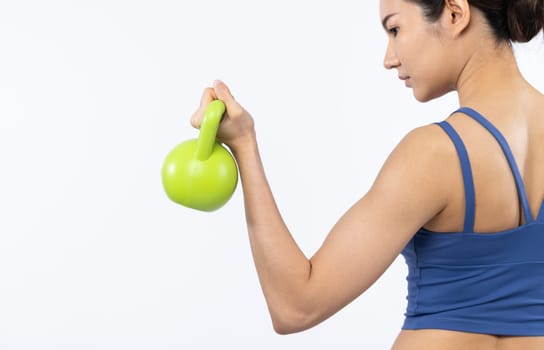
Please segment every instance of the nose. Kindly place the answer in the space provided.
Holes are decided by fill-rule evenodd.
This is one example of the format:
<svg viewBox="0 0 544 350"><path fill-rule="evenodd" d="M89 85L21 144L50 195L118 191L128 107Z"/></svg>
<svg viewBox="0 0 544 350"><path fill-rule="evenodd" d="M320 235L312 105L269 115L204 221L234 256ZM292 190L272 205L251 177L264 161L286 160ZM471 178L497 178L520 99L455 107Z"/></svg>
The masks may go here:
<svg viewBox="0 0 544 350"><path fill-rule="evenodd" d="M397 56L393 47L392 42L391 40L390 40L386 49L386 51L384 59L384 65L385 69L392 69L397 67L400 66L400 61Z"/></svg>

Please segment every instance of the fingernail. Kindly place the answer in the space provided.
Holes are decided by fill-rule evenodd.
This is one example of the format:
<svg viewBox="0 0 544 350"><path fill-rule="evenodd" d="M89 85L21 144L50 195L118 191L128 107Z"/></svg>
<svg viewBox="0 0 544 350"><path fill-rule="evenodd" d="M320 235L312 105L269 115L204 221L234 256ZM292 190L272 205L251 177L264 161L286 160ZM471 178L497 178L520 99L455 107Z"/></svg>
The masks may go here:
<svg viewBox="0 0 544 350"><path fill-rule="evenodd" d="M223 82L220 80L216 80L213 82L213 86L216 87Z"/></svg>

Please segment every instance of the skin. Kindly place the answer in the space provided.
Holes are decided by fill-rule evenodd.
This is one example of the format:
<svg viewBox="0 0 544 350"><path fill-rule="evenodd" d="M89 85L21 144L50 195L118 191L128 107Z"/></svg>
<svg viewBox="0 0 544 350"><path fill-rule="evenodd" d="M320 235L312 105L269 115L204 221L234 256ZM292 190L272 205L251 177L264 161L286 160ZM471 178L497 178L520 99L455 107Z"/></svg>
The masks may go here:
<svg viewBox="0 0 544 350"><path fill-rule="evenodd" d="M230 147L239 165L249 239L260 282L276 332L284 334L305 330L325 320L367 290L391 264L419 228L423 227L438 232L462 231L464 216L464 191L458 157L453 145L445 133L435 125L424 126L408 133L388 157L370 190L340 218L314 256L307 258L297 245L279 212L265 174L259 153L253 117L234 99L225 83L218 81L204 91L200 106L191 119L192 126L199 128L206 105L215 98L225 101L227 111L218 131L218 138ZM460 105L469 106L481 112L500 130L509 142L522 174L532 211L535 216L544 197L544 151L540 145L544 136L544 96L529 85L520 74L510 47L505 43L498 45L487 27L482 15L465 1L451 0L439 21L432 23L425 21L418 6L402 0L383 0L380 4L380 19L387 19L384 23L389 41L383 65L388 69L395 69L411 88L417 101L427 101L453 90L457 91ZM491 135L465 115L455 114L447 119L464 140L473 168L477 205L475 231L491 233L515 227L522 221L515 184L505 159ZM451 349L505 350L518 349L536 350L544 348L544 337L501 337L430 329L413 331L401 331L393 346L394 350Z"/></svg>

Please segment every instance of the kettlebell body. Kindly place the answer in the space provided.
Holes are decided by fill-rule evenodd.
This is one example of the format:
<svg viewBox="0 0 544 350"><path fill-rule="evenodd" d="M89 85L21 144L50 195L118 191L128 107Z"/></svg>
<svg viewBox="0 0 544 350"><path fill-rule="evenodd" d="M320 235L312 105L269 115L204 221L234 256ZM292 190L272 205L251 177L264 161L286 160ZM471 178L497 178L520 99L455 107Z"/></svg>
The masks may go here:
<svg viewBox="0 0 544 350"><path fill-rule="evenodd" d="M215 100L207 107L202 124L199 138L182 142L169 152L164 161L162 172L162 178L163 186L168 197L173 201L187 207L203 211L213 211L223 206L231 197L237 185L238 175L236 163L230 152L215 139L219 123L225 109L224 105L220 100Z"/></svg>

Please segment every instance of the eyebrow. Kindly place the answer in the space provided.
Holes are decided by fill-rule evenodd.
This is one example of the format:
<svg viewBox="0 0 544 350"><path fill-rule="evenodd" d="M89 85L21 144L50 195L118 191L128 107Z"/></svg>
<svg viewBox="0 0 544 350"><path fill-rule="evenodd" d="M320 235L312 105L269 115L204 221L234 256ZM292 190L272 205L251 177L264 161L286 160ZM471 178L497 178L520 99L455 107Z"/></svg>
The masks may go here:
<svg viewBox="0 0 544 350"><path fill-rule="evenodd" d="M387 15L383 18L382 23L382 25L385 30L387 30L387 27L386 26L389 19L393 16L399 13L392 13Z"/></svg>

